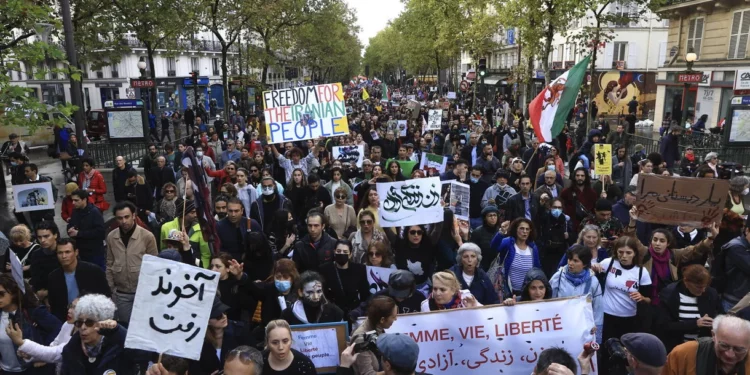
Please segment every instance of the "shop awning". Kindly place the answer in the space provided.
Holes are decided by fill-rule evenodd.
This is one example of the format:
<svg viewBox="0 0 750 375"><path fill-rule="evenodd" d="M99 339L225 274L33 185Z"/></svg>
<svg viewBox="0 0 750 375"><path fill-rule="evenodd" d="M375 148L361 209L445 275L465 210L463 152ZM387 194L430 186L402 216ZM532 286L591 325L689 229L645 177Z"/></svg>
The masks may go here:
<svg viewBox="0 0 750 375"><path fill-rule="evenodd" d="M484 84L488 85L507 84L507 76L505 75L490 75L484 79Z"/></svg>

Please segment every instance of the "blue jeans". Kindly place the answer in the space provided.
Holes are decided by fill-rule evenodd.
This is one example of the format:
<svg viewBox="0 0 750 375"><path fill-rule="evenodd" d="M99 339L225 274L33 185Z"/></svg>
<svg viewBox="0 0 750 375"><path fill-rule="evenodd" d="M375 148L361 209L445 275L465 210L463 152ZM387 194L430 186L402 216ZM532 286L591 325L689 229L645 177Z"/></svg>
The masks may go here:
<svg viewBox="0 0 750 375"><path fill-rule="evenodd" d="M480 216L480 218L470 218L469 221L471 229L474 230L478 228L483 225L483 220Z"/></svg>

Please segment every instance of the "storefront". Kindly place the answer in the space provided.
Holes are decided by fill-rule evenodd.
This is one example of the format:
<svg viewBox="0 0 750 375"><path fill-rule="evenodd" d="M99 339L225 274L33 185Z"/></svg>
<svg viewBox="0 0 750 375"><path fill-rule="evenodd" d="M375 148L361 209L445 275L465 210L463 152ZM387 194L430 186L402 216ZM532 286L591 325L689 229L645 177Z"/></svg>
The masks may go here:
<svg viewBox="0 0 750 375"><path fill-rule="evenodd" d="M687 106L688 116L693 116L697 119L704 115L707 115L706 128L716 127L728 114L731 99L733 95L733 88L736 71L713 71L705 70L703 74L703 80L699 84L689 85L687 92L684 85L675 81L676 74L680 71L659 72L657 80L657 97L655 123L660 125L667 113L671 114L671 118L679 123L684 124L682 117L683 109L683 102Z"/></svg>

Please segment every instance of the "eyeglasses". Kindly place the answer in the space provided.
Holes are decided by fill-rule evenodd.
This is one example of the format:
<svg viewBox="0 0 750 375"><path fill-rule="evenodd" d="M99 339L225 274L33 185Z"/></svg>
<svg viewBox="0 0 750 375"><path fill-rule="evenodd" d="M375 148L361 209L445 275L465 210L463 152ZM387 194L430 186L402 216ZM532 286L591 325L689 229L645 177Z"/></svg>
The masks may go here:
<svg viewBox="0 0 750 375"><path fill-rule="evenodd" d="M165 190L165 193L175 193L175 190L169 189L171 190Z"/></svg>
<svg viewBox="0 0 750 375"><path fill-rule="evenodd" d="M86 319L85 321L83 320L77 320L74 324L76 328L81 328L85 323L86 327L92 327L98 322L92 319Z"/></svg>
<svg viewBox="0 0 750 375"><path fill-rule="evenodd" d="M723 352L729 351L731 349L735 354L739 355L743 355L747 353L748 349L747 348L739 347L732 346L728 344L721 341L717 341L719 350Z"/></svg>
<svg viewBox="0 0 750 375"><path fill-rule="evenodd" d="M419 230L410 230L408 233L411 235L416 235L421 236L423 235L423 231Z"/></svg>
<svg viewBox="0 0 750 375"><path fill-rule="evenodd" d="M336 195L336 197L335 195L336 199L346 199L346 195Z"/></svg>

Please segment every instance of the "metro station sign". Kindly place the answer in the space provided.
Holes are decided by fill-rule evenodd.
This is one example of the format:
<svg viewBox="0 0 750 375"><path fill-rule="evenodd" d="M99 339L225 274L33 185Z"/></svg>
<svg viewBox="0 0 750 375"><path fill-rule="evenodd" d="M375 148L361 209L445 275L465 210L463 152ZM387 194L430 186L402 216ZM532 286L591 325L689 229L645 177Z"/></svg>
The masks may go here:
<svg viewBox="0 0 750 375"><path fill-rule="evenodd" d="M676 73L675 78L677 83L701 83L703 79L703 72L697 72L695 73Z"/></svg>

